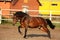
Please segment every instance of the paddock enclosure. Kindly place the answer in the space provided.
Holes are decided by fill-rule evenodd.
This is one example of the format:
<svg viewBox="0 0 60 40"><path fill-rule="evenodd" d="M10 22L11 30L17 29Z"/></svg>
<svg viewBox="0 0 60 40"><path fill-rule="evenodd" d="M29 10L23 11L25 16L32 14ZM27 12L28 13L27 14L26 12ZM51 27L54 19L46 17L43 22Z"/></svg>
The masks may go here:
<svg viewBox="0 0 60 40"><path fill-rule="evenodd" d="M56 1L58 0L38 0L39 2L38 4L37 0L33 1L35 0L12 0L14 1L10 0L7 0L3 1L5 0L0 0L0 40L60 40L60 0ZM51 20L52 22L56 27L54 30L50 29L49 26L47 26L49 29L51 33L51 37L53 38L50 39L48 38L46 33L36 28L30 29L29 27L27 34L28 38L27 36L27 39L24 39L22 34L21 36L18 31L18 26L20 25L18 21L16 24L16 26L13 26L12 23L13 18L12 20L13 14L17 11L24 11L28 13L31 17L43 17L44 19L48 19L47 18ZM21 30L24 34L24 28L21 28ZM39 4L40 2L42 5L41 7ZM33 32L33 30L34 30L34 31Z"/></svg>

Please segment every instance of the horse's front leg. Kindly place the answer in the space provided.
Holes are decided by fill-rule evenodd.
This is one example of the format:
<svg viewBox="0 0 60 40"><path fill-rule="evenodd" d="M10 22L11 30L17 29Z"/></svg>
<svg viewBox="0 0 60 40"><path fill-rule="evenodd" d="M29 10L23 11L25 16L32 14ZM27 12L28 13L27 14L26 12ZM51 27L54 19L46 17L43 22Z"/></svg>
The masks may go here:
<svg viewBox="0 0 60 40"><path fill-rule="evenodd" d="M24 38L26 38L27 31L27 27L26 26L25 31Z"/></svg>
<svg viewBox="0 0 60 40"><path fill-rule="evenodd" d="M18 31L21 35L22 33L20 30L21 26L18 26Z"/></svg>

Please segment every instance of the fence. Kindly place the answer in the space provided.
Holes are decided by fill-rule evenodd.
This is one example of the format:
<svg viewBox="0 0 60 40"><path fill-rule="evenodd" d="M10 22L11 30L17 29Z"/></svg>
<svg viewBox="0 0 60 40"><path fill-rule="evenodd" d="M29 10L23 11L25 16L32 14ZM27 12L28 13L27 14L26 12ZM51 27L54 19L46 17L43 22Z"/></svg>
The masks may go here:
<svg viewBox="0 0 60 40"><path fill-rule="evenodd" d="M36 15L32 15L30 16L39 17L49 17L51 21L52 19L52 17L60 18L60 16L52 16L52 12L60 12L60 11L56 11L48 10L28 10L29 13L29 11L36 12L40 12L38 11L47 12L49 11L50 12L50 16L44 16ZM0 12L0 25L2 23L1 20L13 20L11 19L2 19L2 11L4 10L15 11L21 11L23 10L15 9L1 9ZM60 22L52 22L55 23L60 23ZM13 14L8 14L11 15Z"/></svg>

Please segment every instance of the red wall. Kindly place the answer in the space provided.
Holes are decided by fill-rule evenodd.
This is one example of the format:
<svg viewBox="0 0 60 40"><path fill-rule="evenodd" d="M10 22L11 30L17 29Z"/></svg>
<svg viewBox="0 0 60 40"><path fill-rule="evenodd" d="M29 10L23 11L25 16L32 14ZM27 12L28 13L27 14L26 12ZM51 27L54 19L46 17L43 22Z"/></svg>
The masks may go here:
<svg viewBox="0 0 60 40"><path fill-rule="evenodd" d="M17 4L13 6L11 3L11 9L20 9L21 10L23 5L27 5L29 10L38 10L39 9L39 5L37 1L38 0L28 0L28 3L24 3L24 0L20 0L16 3ZM38 12L29 12L30 15L38 15Z"/></svg>
<svg viewBox="0 0 60 40"><path fill-rule="evenodd" d="M3 3L5 2L0 2L0 8L3 9L11 9L9 8L14 9L18 9L22 10L23 8L22 7L23 5L27 5L28 6L28 10L38 10L39 9L39 5L37 1L38 0L28 0L28 2L26 3L24 3L24 0L20 0L15 4L17 5L13 5L9 2ZM3 12L2 10L3 15L10 14L10 11L3 10ZM33 15L38 15L40 13L36 12L28 12L28 14ZM6 16L4 17L8 17L10 16Z"/></svg>
<svg viewBox="0 0 60 40"><path fill-rule="evenodd" d="M0 8L3 9L10 9L10 2L4 3L6 2L0 2ZM10 12L11 11L3 10L2 11L2 15L8 15ZM3 16L8 18L10 17L8 16Z"/></svg>

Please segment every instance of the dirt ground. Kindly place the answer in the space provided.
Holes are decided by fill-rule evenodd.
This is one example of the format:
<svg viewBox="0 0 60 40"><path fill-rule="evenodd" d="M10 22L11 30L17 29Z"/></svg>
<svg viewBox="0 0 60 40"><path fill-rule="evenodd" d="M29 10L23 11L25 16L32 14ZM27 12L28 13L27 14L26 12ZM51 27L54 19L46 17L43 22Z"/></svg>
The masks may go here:
<svg viewBox="0 0 60 40"><path fill-rule="evenodd" d="M44 32L36 28L32 29L28 29L27 35L27 39L24 39L23 36L24 35L20 35L17 29L19 27L15 26L10 25L12 26L8 25L0 25L0 40L56 40L60 40L60 28L56 28L53 30L49 28L49 29L51 33L51 37L53 38L50 39L48 38L47 33ZM22 34L24 32L24 28L21 28Z"/></svg>

